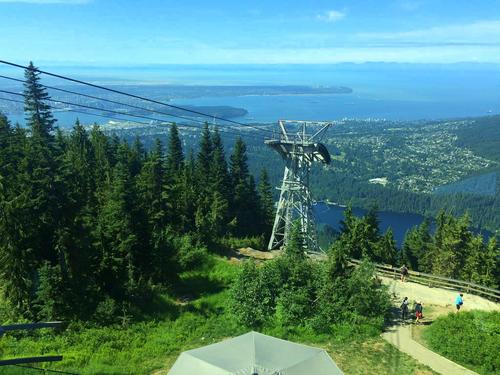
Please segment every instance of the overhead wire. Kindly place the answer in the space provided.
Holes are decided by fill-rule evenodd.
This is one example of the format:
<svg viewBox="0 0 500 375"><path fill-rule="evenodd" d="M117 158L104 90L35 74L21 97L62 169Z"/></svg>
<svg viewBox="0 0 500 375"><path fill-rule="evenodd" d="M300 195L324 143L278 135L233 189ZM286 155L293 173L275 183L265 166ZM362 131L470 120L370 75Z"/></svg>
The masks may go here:
<svg viewBox="0 0 500 375"><path fill-rule="evenodd" d="M142 121L134 120L113 116L105 115L94 113L81 111L74 109L67 109L64 111L80 114L94 116L104 118L111 120L119 120L138 124L142 125L151 126L151 123ZM225 134L235 136L239 136L246 139L251 138L259 141L263 140L262 136L244 133L229 132L224 129L217 129ZM25 103L22 101L9 98L0 97L0 100L21 104ZM194 126L185 124L178 124L178 127L181 129L185 127L192 128L199 130L199 127ZM46 104L52 109L58 109L57 107ZM160 123L155 125L160 127L164 124ZM107 111L103 109L98 110L105 112Z"/></svg>
<svg viewBox="0 0 500 375"><path fill-rule="evenodd" d="M57 103L84 108L92 110L96 110L101 112L119 114L117 115L145 119L160 123L164 123L173 124L173 122L147 116L125 113L113 110L100 108L71 102L53 99L46 99L48 100ZM27 95L21 93L5 90L0 89L0 93L24 97ZM224 128L219 128L218 131L225 133L241 136L245 133L232 131ZM186 124L183 124L179 126L183 126L199 130L201 128L198 126ZM146 125L152 125L149 123L134 121ZM80 113L94 115L93 113L89 113L80 111ZM57 107L49 106L53 109L58 109ZM123 119L124 121L128 121L132 122L132 120ZM110 119L114 117L109 116ZM70 109L67 110L70 111Z"/></svg>
<svg viewBox="0 0 500 375"><path fill-rule="evenodd" d="M74 91L60 88L43 84L44 87L51 90L62 92L101 101L124 106L144 111L146 111L171 117L185 120L202 124L205 124L207 121L200 120L173 114L149 108L137 106L132 104L126 103L104 98L99 97L92 95L81 93ZM0 79L1 78L21 83L25 83L28 81L24 80L2 75L0 75ZM236 128L232 126L228 126L232 129L240 130L240 128Z"/></svg>
<svg viewBox="0 0 500 375"><path fill-rule="evenodd" d="M0 60L0 63L11 66L27 70L31 70L43 74L68 81L92 87L122 95L168 107L199 115L213 119L251 128L261 132L273 134L275 133L271 130L263 129L259 127L229 119L226 119L222 117L212 115L198 111L152 99L111 88L77 79L54 73L49 72L35 68L14 63L3 60Z"/></svg>

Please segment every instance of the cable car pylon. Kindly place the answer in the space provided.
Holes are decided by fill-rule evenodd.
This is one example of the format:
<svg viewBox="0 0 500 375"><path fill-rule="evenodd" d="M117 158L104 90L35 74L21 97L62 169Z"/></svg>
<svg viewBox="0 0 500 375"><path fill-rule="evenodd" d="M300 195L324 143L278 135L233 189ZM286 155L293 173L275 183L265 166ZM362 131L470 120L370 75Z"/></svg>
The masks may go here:
<svg viewBox="0 0 500 375"><path fill-rule="evenodd" d="M303 240L304 251L311 253L323 252L318 245L316 227L312 207L312 201L309 185L309 179L310 169L313 162L320 162L328 165L331 161L331 156L325 145L320 142L323 135L334 122L313 121L279 120L279 136L274 139L265 140L265 144L280 154L285 162L284 175L280 190L280 197L278 203L272 232L268 246L268 250L277 249L287 246L293 224L296 220L300 221Z"/></svg>

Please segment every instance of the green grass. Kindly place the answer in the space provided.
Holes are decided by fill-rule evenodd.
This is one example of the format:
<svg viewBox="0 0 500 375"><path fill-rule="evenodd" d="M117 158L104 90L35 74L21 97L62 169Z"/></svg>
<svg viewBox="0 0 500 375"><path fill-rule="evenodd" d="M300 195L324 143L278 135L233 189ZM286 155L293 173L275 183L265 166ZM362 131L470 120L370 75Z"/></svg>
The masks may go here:
<svg viewBox="0 0 500 375"><path fill-rule="evenodd" d="M500 374L500 312L469 311L469 312L451 313L445 316L439 318L431 325L422 332L422 338L428 347L453 361L484 375Z"/></svg>
<svg viewBox="0 0 500 375"><path fill-rule="evenodd" d="M62 333L44 330L26 334L8 334L0 339L0 358L10 358L20 356L63 354L63 362L48 364L47 368L69 371L82 374L150 374L158 370L167 371L182 351L202 346L249 331L238 324L226 309L228 294L227 288L239 267L220 257L213 257L203 268L196 271L186 272L181 275L181 283L175 296L158 294L151 306L147 306L141 320L125 326L93 327L79 323L72 324ZM326 349L346 374L415 374L424 375L434 373L383 341L379 336L367 331L356 331L346 326L339 328L334 336L318 335L310 330L303 328L286 332L276 327L266 327L262 332ZM4 374L35 374L39 372L17 367L4 367L0 372Z"/></svg>

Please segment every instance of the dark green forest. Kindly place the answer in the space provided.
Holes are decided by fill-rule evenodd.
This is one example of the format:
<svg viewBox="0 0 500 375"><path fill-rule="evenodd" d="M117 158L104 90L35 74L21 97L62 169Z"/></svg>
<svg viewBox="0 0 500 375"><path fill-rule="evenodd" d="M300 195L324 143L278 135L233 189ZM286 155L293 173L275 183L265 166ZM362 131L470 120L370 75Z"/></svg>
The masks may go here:
<svg viewBox="0 0 500 375"><path fill-rule="evenodd" d="M380 210L407 213L415 213L435 218L441 209L455 216L469 214L472 227L494 233L500 228L500 165L497 160L500 156L500 116L491 116L464 120L414 123L386 122L375 123L352 120L331 128L326 135L326 145L333 157L330 166L313 165L311 172L311 188L314 198L367 209L376 204ZM263 144L262 139L253 137L250 131L245 137L249 159L249 169L256 176L264 165L268 171L272 186L280 185L284 165L278 155ZM153 147L155 137L165 131L160 128L150 130L143 127L133 130L121 130L117 133L132 143L137 135L147 147ZM196 147L198 136L186 128L184 140L186 147ZM228 150L232 149L235 136L221 132L224 144ZM385 186L369 183L369 178L386 176L390 182ZM410 184L412 179L419 181L416 187ZM470 152L475 155L472 161L466 159L471 157ZM446 155L455 155L450 160ZM279 191L273 190L276 198ZM415 148L419 150L418 154L414 153Z"/></svg>
<svg viewBox="0 0 500 375"><path fill-rule="evenodd" d="M77 122L70 134L59 131L46 101L48 96L35 69L25 72L25 111L28 127L12 126L4 115L0 115L0 269L1 291L12 317L31 319L78 318L105 321L118 314L132 314L150 295L155 286L174 284L178 273L200 263L209 249L220 248L234 237L254 237L261 242L269 231L273 213L272 192L264 170L257 187L248 169L246 145L240 138L236 140L228 163L219 132L206 126L202 130L197 154L191 151L186 155L175 123L170 129L166 153L159 139L147 153L139 139L132 144L115 137L106 136L96 125L89 133Z"/></svg>
<svg viewBox="0 0 500 375"><path fill-rule="evenodd" d="M406 233L401 250L398 252L390 227L384 234L380 233L376 210L372 208L364 217L356 217L353 213L349 206L344 213L341 230L330 251L345 253L348 258L368 259L374 262L402 266L403 264L413 270L451 278L469 281L497 289L500 285L500 248L495 237L491 237L488 241L484 240L482 234L473 234L469 215L455 217L442 211L437 214L435 231L431 231L431 222L427 219Z"/></svg>

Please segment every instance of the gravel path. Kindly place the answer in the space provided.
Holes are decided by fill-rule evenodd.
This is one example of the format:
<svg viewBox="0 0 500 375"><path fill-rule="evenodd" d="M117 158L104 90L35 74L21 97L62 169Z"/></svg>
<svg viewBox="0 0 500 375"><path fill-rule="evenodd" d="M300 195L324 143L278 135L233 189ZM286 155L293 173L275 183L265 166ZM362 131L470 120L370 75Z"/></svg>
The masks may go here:
<svg viewBox="0 0 500 375"><path fill-rule="evenodd" d="M455 312L454 300L458 293L457 291L438 288L431 288L417 283L407 282L403 283L399 280L395 280L387 277L382 277L383 284L388 285L390 293L402 300L403 297L408 297L411 303L417 300L421 301L425 307L426 304L444 307L449 307L449 312ZM490 311L500 310L500 304L491 301L481 297L463 292L463 296L464 304L461 311L479 310Z"/></svg>

